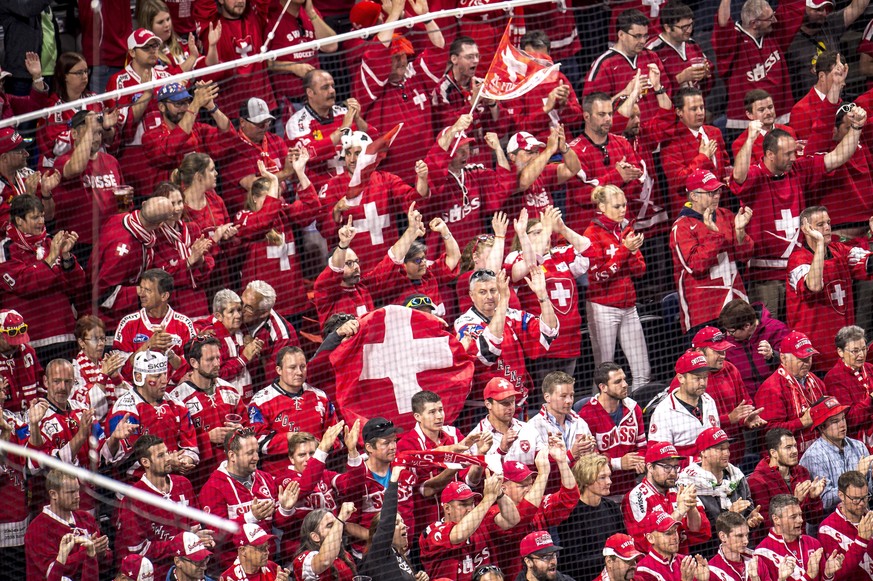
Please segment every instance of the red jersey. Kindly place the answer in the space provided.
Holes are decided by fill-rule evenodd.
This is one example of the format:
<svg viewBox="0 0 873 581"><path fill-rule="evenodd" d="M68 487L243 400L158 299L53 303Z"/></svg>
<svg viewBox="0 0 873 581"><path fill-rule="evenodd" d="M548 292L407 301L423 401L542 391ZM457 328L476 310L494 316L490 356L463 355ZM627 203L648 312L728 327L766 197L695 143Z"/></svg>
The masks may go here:
<svg viewBox="0 0 873 581"><path fill-rule="evenodd" d="M293 114L285 125L285 135L290 147L304 146L311 156L306 168L306 174L319 194L332 177L345 172L344 160L340 153L340 143L334 144L330 137L332 133L341 127L344 117L348 110L344 105L333 105L327 117L321 117L307 104ZM374 128L368 126L369 133L375 133Z"/></svg>
<svg viewBox="0 0 873 581"><path fill-rule="evenodd" d="M681 562L685 555L681 554L676 554L668 558L663 557L655 550L651 548L650 552L638 561L634 579L640 579L644 581L680 581L681 577L681 572L680 568Z"/></svg>
<svg viewBox="0 0 873 581"><path fill-rule="evenodd" d="M7 390L7 398L2 407L14 413L25 411L34 399L45 396L45 390L42 382L43 370L34 350L28 343L18 346L13 346L10 352L0 354L0 376L10 386Z"/></svg>
<svg viewBox="0 0 873 581"><path fill-rule="evenodd" d="M766 132L762 129L754 142L750 162L752 164L759 163L763 156L763 142ZM735 159L740 150L747 140L748 132L747 127L732 144L732 152ZM798 138L793 128L789 126L776 123L778 124L774 124L774 129L779 129L787 132L796 139Z"/></svg>
<svg viewBox="0 0 873 581"><path fill-rule="evenodd" d="M260 389L265 386L275 378L276 359L279 351L286 346L301 346L296 332L292 325L275 311L271 309L266 319L250 328L243 327L241 331L255 339L263 340L263 346L258 358L251 361L252 380L256 390Z"/></svg>
<svg viewBox="0 0 873 581"><path fill-rule="evenodd" d="M51 267L43 260L50 252L52 239L43 233L35 236L26 235L13 226L7 227L7 239L0 244L0 288L3 292L3 307L18 311L27 323L31 346L39 348L54 344L74 341L76 318L70 298L86 287L86 273L73 256L72 262L65 267L60 257Z"/></svg>
<svg viewBox="0 0 873 581"><path fill-rule="evenodd" d="M359 499L355 499L356 510L351 519L367 530L375 516L381 512L384 500L385 487L374 477L374 473L365 465L366 471L366 476L363 493ZM402 517L406 526L410 528L408 538L416 538L411 534L415 531L416 514L413 496L417 484L415 476L408 469L404 469L399 476L398 487L398 512ZM354 546L356 553L361 554L364 547L364 542L357 541Z"/></svg>
<svg viewBox="0 0 873 581"><path fill-rule="evenodd" d="M264 469L272 472L287 462L288 450L287 433L292 432L308 432L318 439L322 437L326 429L335 422L335 412L331 403L322 391L305 384L299 393L287 392L275 382L255 393L248 408L248 415L250 426L255 432L259 441L259 451L265 458L263 463Z"/></svg>
<svg viewBox="0 0 873 581"><path fill-rule="evenodd" d="M764 519L763 527L770 523L769 516L769 506L771 498L779 494L793 494L796 487L799 483L812 479L808 470L803 466L799 464L789 469L789 479L787 483L778 468L770 467L768 459L761 459L747 479L752 498L756 504L761 506L760 514ZM822 512L822 502L820 497L814 499L807 495L801 504L805 523L816 524L821 520Z"/></svg>
<svg viewBox="0 0 873 581"><path fill-rule="evenodd" d="M3 536L0 546L7 547L19 547L24 545L25 535L29 520L29 511L27 493L25 482L25 458L16 455L8 454L4 462L0 463L0 530ZM3 419L12 429L9 442L16 445L26 446L29 439L29 426L20 415L15 414L7 409L0 409Z"/></svg>
<svg viewBox="0 0 873 581"><path fill-rule="evenodd" d="M439 84L446 65L446 51L430 47L414 59L410 59L404 79L399 85L388 81L392 66L391 49L377 42L364 52L359 70L353 79L353 93L360 102L363 116L380 128L386 131L403 122L404 128L397 134L386 157L381 163L382 170L399 176L402 181L411 184L415 182L415 160L424 159L431 144L430 138L433 134L432 119L431 93Z"/></svg>
<svg viewBox="0 0 873 581"><path fill-rule="evenodd" d="M80 109L70 109L48 115L45 120L38 123L36 137L37 145L41 154L40 163L40 168L46 170L54 168L56 159L65 153L69 153L72 149L70 122L73 116L80 110L87 110L92 111L99 115L104 112L104 104L98 101ZM43 107L47 108L66 104L66 102L57 95L53 93L46 101ZM96 95L89 91L84 91L80 98L87 98ZM104 147L111 145L104 143Z"/></svg>
<svg viewBox="0 0 873 581"><path fill-rule="evenodd" d="M123 500L117 515L116 525L118 533L115 544L119 560L130 554L139 554L149 559L155 567L156 578L164 579L169 569L173 564L173 538L183 532L190 531L195 522L171 512L126 496ZM131 486L139 490L159 496L178 505L200 508L191 483L181 475L169 474L169 490L165 493L144 476Z"/></svg>
<svg viewBox="0 0 873 581"><path fill-rule="evenodd" d="M633 308L636 304L636 296L634 284L632 279L641 277L645 274L646 264L642 252L631 253L620 239L627 223L618 224L614 227L607 226L601 213L586 229L584 235L590 240L591 244L584 254L589 260L589 287L585 300L598 304L619 308Z"/></svg>
<svg viewBox="0 0 873 581"><path fill-rule="evenodd" d="M172 22L174 32L178 35L183 36L196 31L196 22L193 13L193 8L194 0L170 0L166 2L168 7Z"/></svg>
<svg viewBox="0 0 873 581"><path fill-rule="evenodd" d="M646 437L641 408L632 398L626 398L620 403L621 411L621 419L617 425L610 413L606 411L596 397L592 397L578 412L580 418L584 420L595 439L598 452L609 458L612 471L612 481L611 494L624 495L634 487L637 474L635 470L621 470L621 459L624 455L635 452L644 455L646 446Z"/></svg>
<svg viewBox="0 0 873 581"><path fill-rule="evenodd" d="M731 191L746 205L752 208L755 215L747 228L748 234L756 241L755 257L750 260L750 275L753 280L776 280L784 277L788 259L794 248L800 244L800 230L799 215L804 203L804 192L813 190L825 177L824 155L799 157L785 176L776 176L761 162L750 166L746 180L741 184L731 180Z"/></svg>
<svg viewBox="0 0 873 581"><path fill-rule="evenodd" d="M322 197L323 218L318 227L329 244L336 243L338 226L333 217L333 208L340 199L346 197L347 208L340 216L339 224L345 224L351 216L357 234L351 244L360 261L361 272L366 273L374 268L398 239L398 226L395 216L406 213L410 204L421 199L420 194L396 175L381 171L373 171L360 194L348 199L351 174L345 173L335 176L328 183ZM393 147L397 147L396 141Z"/></svg>
<svg viewBox="0 0 873 581"><path fill-rule="evenodd" d="M260 568L253 573L246 573L239 561L238 556L231 566L221 574L220 581L275 581L280 568L278 564L268 560L266 565Z"/></svg>
<svg viewBox="0 0 873 581"><path fill-rule="evenodd" d="M743 425L730 422L729 414L743 401L751 405L753 401L746 388L737 367L728 361L724 361L723 369L709 374L706 393L714 399L718 410L720 426L732 440L730 447L730 457L738 462L743 458L745 453L744 436L742 431Z"/></svg>
<svg viewBox="0 0 873 581"><path fill-rule="evenodd" d="M553 6L541 5L524 6L523 15L526 30L542 30L546 32L550 41L549 54L555 62L562 61L574 56L581 50L581 43L578 37L574 15L576 11L574 7L579 7L583 3L578 0L567 0L561 4Z"/></svg>
<svg viewBox="0 0 873 581"><path fill-rule="evenodd" d="M78 0L79 20L82 32L82 53L85 57L90 68L99 65L113 67L124 67L128 57L127 38L133 31L130 7L120 3L101 7L96 12L92 10L92 4L84 0Z"/></svg>
<svg viewBox="0 0 873 581"><path fill-rule="evenodd" d="M248 367L251 362L246 357L243 352L244 346L244 334L240 331L230 333L224 325L213 317L209 328L220 343L221 365L220 378L234 386L237 392L241 394L242 400L247 406L253 395L252 379Z"/></svg>
<svg viewBox="0 0 873 581"><path fill-rule="evenodd" d="M719 26L717 14L711 41L718 65L718 74L724 78L728 89L727 128L745 128L750 123L744 112L744 99L749 90L764 89L772 96L778 121L782 123L787 122L792 102L790 78L784 56L802 23L805 10L805 3L799 0L780 4L775 12L776 21L770 33L758 40L730 18L725 26Z"/></svg>
<svg viewBox="0 0 873 581"><path fill-rule="evenodd" d="M272 41L269 46L269 50L278 50L311 42L316 40L316 36L313 22L306 10L301 5L295 5L299 11L296 16L289 12L282 11L282 4L272 3L269 7L266 29L272 31L277 24ZM274 94L284 98L295 100L305 96L302 78L292 73L271 72L270 77ZM279 57L275 60L282 62L307 64L316 69L320 68L317 48L309 48ZM320 19L320 14L314 9Z"/></svg>
<svg viewBox="0 0 873 581"><path fill-rule="evenodd" d="M567 216L565 222L569 227L577 232L583 232L597 215L597 208L591 198L591 193L596 186L613 185L622 189L628 199L639 197L643 184L648 177L646 173L648 169L643 165L629 141L620 135L609 134L604 144L595 145L585 133L568 143L579 159L582 167L576 178L569 181L567 187ZM623 159L644 171L643 175L638 179L625 182L617 170L615 165Z"/></svg>
<svg viewBox="0 0 873 581"><path fill-rule="evenodd" d="M78 232L80 244L94 244L94 225L91 219L82 219L83 209L88 209L89 215L95 206L98 214L98 227L102 226L110 216L117 214L117 209L114 192L115 188L125 183L119 163L113 156L99 151L94 159L90 157L84 171L80 174L69 179L63 179L54 191L56 224L58 229ZM72 151L60 156L55 162L55 168L63 176L64 169L72 156Z"/></svg>
<svg viewBox="0 0 873 581"><path fill-rule="evenodd" d="M127 380L132 380L132 355L138 351L150 338L157 330L162 329L170 335L172 343L170 349L180 358L184 358L184 346L196 333L192 321L186 316L177 312L168 305L166 315L161 319L151 318L143 308L122 318L116 330L113 342L113 349L119 350L128 356L128 360L121 372Z"/></svg>
<svg viewBox="0 0 873 581"><path fill-rule="evenodd" d="M823 579L826 562L830 554L820 554L819 573L816 577L810 577L807 572L810 559L815 551L821 548L819 541L809 535L804 535L792 542L786 542L782 537L771 530L756 548L754 553L758 558L758 573L761 578L774 580L779 578L779 568L783 561L789 557L794 557L796 561L795 567L788 580L796 580L817 581Z"/></svg>
<svg viewBox="0 0 873 581"><path fill-rule="evenodd" d="M751 556L750 552L745 552L741 554L741 560L737 562L728 559L720 548L718 553L708 560L709 568L711 575L715 577L715 581L746 581L747 577L746 572L746 567Z"/></svg>
<svg viewBox="0 0 873 581"><path fill-rule="evenodd" d="M621 504L625 525L629 534L633 537L638 550L645 553L653 548L644 535L643 521L648 513L662 511L672 515L675 509L677 494L675 489L668 490L665 494L658 491L646 476L642 481L629 492L622 500ZM711 540L711 526L702 505L698 504L697 508L701 521L701 525L698 531L688 530L687 515L681 521L679 527L679 552L688 552L689 546Z"/></svg>
<svg viewBox="0 0 873 581"><path fill-rule="evenodd" d="M780 366L760 387L755 396L756 407L763 407L760 417L768 422L768 429L784 428L793 432L797 442L798 450L801 455L819 435L813 428L803 428L800 418L812 405L827 392L825 384L810 371L802 383Z"/></svg>
<svg viewBox="0 0 873 581"><path fill-rule="evenodd" d="M176 304L184 305L185 311L193 319L203 319L208 318L211 310L204 287L209 279L215 266L215 258L208 251L195 266L188 265L192 244L202 235L198 224L179 221L174 225L164 223L157 233L157 242L155 246L155 267L160 268L172 275L174 282L173 297Z"/></svg>
<svg viewBox="0 0 873 581"><path fill-rule="evenodd" d="M402 257L394 257L390 249L388 253L376 267L367 274L367 283L369 287L385 289L385 291L380 298L387 304L397 304L402 305L405 298L416 293L421 293L430 297L436 307L434 314L441 317L445 316L447 308L442 295L448 296L448 286L456 277L458 273L458 265L453 269L449 269L446 263L445 255L440 256L436 261L427 260L427 269L422 278L416 281L411 280L407 275Z"/></svg>
<svg viewBox="0 0 873 581"><path fill-rule="evenodd" d="M853 370L841 360L835 363L824 379L827 394L836 398L841 404L850 406L846 414L846 418L849 436L868 443L871 429L869 419L873 414L873 365L865 362L860 369Z"/></svg>
<svg viewBox="0 0 873 581"><path fill-rule="evenodd" d="M710 171L721 181L726 181L728 176L727 168L730 163L728 153L721 132L716 127L704 125L695 132L683 124L679 123L675 127L671 140L663 147L661 161L668 185L667 196L671 214L678 217L688 199L686 184L687 178L698 169ZM700 143L714 141L718 144L715 153L710 157L699 152Z"/></svg>
<svg viewBox="0 0 873 581"><path fill-rule="evenodd" d="M492 547L492 537L499 536L502 532L492 519L485 519L466 541L458 545L451 544L450 534L456 523L439 520L427 527L420 537L420 553L423 569L432 578L444 578L456 581L472 581L473 573L479 568L490 564L496 560Z"/></svg>
<svg viewBox="0 0 873 581"><path fill-rule="evenodd" d="M240 393L234 386L216 378L211 395L188 381L178 384L167 396L187 408L196 433L200 459L197 469L190 477L199 487L219 465L225 456L221 445L212 443L209 437L209 431L215 428L225 426L225 415L236 414L243 418L242 425L248 424L246 407L241 399Z"/></svg>
<svg viewBox="0 0 873 581"><path fill-rule="evenodd" d="M320 274L314 284L314 301L318 315L319 324L323 325L332 314L339 313L352 314L359 317L375 309L374 303L365 283L361 282L352 287L342 286L343 276L342 269L334 270L333 266L329 264Z"/></svg>
<svg viewBox="0 0 873 581"><path fill-rule="evenodd" d="M277 301L273 308L283 315L300 313L310 308L306 293L296 288L303 277L294 234L294 227L303 228L315 219L320 209L320 203L314 188L311 184L306 190L298 190L298 198L292 205L267 195L261 209L256 212L245 210L238 213L234 222L238 229L237 237L245 246L242 274L243 287L253 280L261 280L270 284L276 291ZM266 238L269 232L279 235L279 244L272 243Z"/></svg>
<svg viewBox="0 0 873 581"><path fill-rule="evenodd" d="M119 374L107 377L102 371L102 362L92 360L81 350L72 361L74 373L74 385L69 398L93 409L98 420L102 421L121 393L129 388L129 384L125 383Z"/></svg>
<svg viewBox="0 0 873 581"><path fill-rule="evenodd" d="M616 95L621 92L636 75L637 71L641 71L641 75L648 75L648 64L655 64L661 72L660 81L670 95L673 90L672 81L666 72L663 64L657 54L651 50L645 49L635 57L630 57L621 52L616 48L612 48L600 55L592 64L585 81L583 92L585 96L595 92L604 92L611 96ZM647 91L638 102L643 119L653 118L656 114L659 107L654 91Z"/></svg>
<svg viewBox="0 0 873 581"><path fill-rule="evenodd" d="M790 124L798 139L810 139L813 134L813 126L815 121L819 116L819 110L826 105L831 105L827 99L826 94L819 91L816 87L812 87L807 94L803 97L792 107L791 111ZM827 131L827 135L831 136L831 131Z"/></svg>
<svg viewBox="0 0 873 581"><path fill-rule="evenodd" d="M44 506L42 510L31 522L28 526L24 544L27 566L27 581L45 581L53 576L52 569L60 568L61 577L93 581L99 579L99 562L112 563L111 549L99 557L88 557L86 548L82 545L75 546L65 564L60 564L56 560L61 539L66 534L72 533L89 539L102 536L99 526L91 514L83 510L72 511L69 521L63 519L52 511L49 506Z"/></svg>
<svg viewBox="0 0 873 581"><path fill-rule="evenodd" d="M862 248L849 246L835 241L828 244L822 272L823 289L815 294L807 288L805 278L810 270L814 254L804 243L794 250L789 258L786 274L786 315L789 328L806 334L819 353L814 360L814 369L830 369L839 358L833 346L833 339L842 327L854 324L853 280L866 280L870 278L868 266L870 252Z"/></svg>
<svg viewBox="0 0 873 581"><path fill-rule="evenodd" d="M830 555L835 551L845 557L841 567L835 572L834 581L852 581L873 579L873 551L870 546L870 541L862 539L858 533L858 524L850 522L845 515L840 504L821 524L818 530L818 539L822 546L824 555Z"/></svg>
<svg viewBox="0 0 873 581"><path fill-rule="evenodd" d="M576 358L581 355L581 338L582 318L579 309L576 279L588 270L588 258L575 250L573 246L565 245L552 248L550 252L542 257L538 257L539 267L544 273L547 293L561 328L564 332L560 333L551 344L546 359ZM536 296L525 284L518 288L518 296L523 309L537 316L541 314L540 304ZM505 260L504 267L510 270L514 264L524 261L521 251L510 252Z"/></svg>
<svg viewBox="0 0 873 581"><path fill-rule="evenodd" d="M748 300L742 279L738 273L736 262L744 262L753 256L755 242L748 233L742 243L737 242L734 226L734 214L725 208L717 208L714 218L719 232L713 232L703 222L702 215L686 207L680 214L671 231L670 246L673 254L674 277L678 291L681 311L680 320L684 332L698 325L718 319L721 310L727 303L736 298Z"/></svg>
<svg viewBox="0 0 873 581"><path fill-rule="evenodd" d="M551 193L561 187L557 171L559 164L555 163L549 163L526 191L521 192L518 187L518 181L516 180L513 194L504 205L504 210L507 215L517 216L522 208L527 209L530 218L539 218L546 208L553 205L553 198Z"/></svg>
<svg viewBox="0 0 873 581"><path fill-rule="evenodd" d="M559 72L554 72L548 78L520 97L513 105L513 113L511 119L512 129L529 132L537 138L544 141L548 139L551 127L561 124L568 128L582 124L582 109L574 90L571 82L565 75ZM549 93L559 85L563 85L569 88L569 95L564 106L557 106L548 113L543 113L543 107L548 98Z"/></svg>
<svg viewBox="0 0 873 581"><path fill-rule="evenodd" d="M677 76L685 70L692 66L693 62L702 59L709 68L710 74L699 81L684 85L700 89L706 99L714 84L714 78L712 73L715 69L715 63L709 60L700 46L692 38L677 47L671 44L660 34L646 46L658 56L673 87L679 87L681 83L677 82Z"/></svg>
<svg viewBox="0 0 873 581"><path fill-rule="evenodd" d="M221 198L224 202L229 212L234 215L244 208L247 192L239 183L245 178L251 176L260 177L257 162L262 161L269 172L277 173L283 169L288 152L288 147L285 141L276 135L267 131L261 143L255 144L241 132L236 133L237 140L233 144L220 159L224 184Z"/></svg>
<svg viewBox="0 0 873 581"><path fill-rule="evenodd" d="M150 193L159 181L170 179L171 172L179 166L186 154L193 152L208 153L213 159L220 159L226 148L232 141L235 131L232 126L226 132L222 132L215 126L195 121L189 134L177 126L171 128L161 116L148 118L142 138L141 158L140 163L149 164L154 171L144 190Z"/></svg>

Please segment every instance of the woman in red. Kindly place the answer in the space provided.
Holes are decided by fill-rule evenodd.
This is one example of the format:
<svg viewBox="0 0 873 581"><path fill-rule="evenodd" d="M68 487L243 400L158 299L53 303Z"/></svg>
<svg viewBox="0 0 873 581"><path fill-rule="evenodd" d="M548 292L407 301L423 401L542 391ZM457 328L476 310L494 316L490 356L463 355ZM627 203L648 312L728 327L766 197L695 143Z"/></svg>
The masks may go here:
<svg viewBox="0 0 873 581"><path fill-rule="evenodd" d="M240 295L229 289L222 289L216 293L213 299L213 313L210 326L203 331L210 333L218 339L220 344L221 365L219 375L221 379L233 385L242 396L243 401L248 405L253 395L252 379L248 367L252 359L256 360L263 346L263 340L253 339L247 342L241 330L242 320L242 305Z"/></svg>
<svg viewBox="0 0 873 581"><path fill-rule="evenodd" d="M258 167L262 177L255 180L247 197L245 209L238 213L235 222L239 230L238 237L244 244L245 255L242 267L243 286L253 280L264 280L276 289L277 301L274 309L283 316L300 314L309 308L306 294L302 287L303 276L292 227L303 228L315 219L321 208L318 195L305 173L309 155L306 147L289 151L298 184L297 193L298 199L290 205L280 198L278 177L267 170L262 161L258 161Z"/></svg>
<svg viewBox="0 0 873 581"><path fill-rule="evenodd" d="M138 23L155 34L162 42L158 55L158 62L155 68L165 70L173 75L218 63L217 52L214 47L217 41L215 30L210 26L209 53L206 57L201 57L196 42L197 38L195 34L189 34L187 42L180 39L175 30L174 23L167 5L163 0L145 0L138 3L136 14ZM220 37L220 26L217 33Z"/></svg>
<svg viewBox="0 0 873 581"><path fill-rule="evenodd" d="M77 320L74 333L80 350L73 361L74 383L70 398L95 410L95 418L102 420L119 396L131 388L130 384L123 380L120 372L126 361L126 355L118 351L103 354L107 341L105 323L99 318L92 315L84 315Z"/></svg>
<svg viewBox="0 0 873 581"><path fill-rule="evenodd" d="M642 233L635 233L625 218L627 201L621 189L613 185L597 186L592 192L592 199L599 212L584 233L592 244L585 254L590 260L586 311L593 352L596 365L614 360L616 337L631 367L633 391L647 384L650 378L650 367L645 339L636 306L636 294L632 278L644 276L646 265L640 250L644 237Z"/></svg>
<svg viewBox="0 0 873 581"><path fill-rule="evenodd" d="M301 541L300 546L293 560L293 571L298 581L352 581L355 574L355 567L350 557L342 547L342 540L344 524L354 511L354 503L344 502L337 517L325 509L318 509L311 512L305 517L301 529Z"/></svg>
<svg viewBox="0 0 873 581"><path fill-rule="evenodd" d="M163 269L174 277L173 304L190 319L203 319L208 317L210 313L204 285L214 269L215 261L210 252L214 240L200 233L200 228L195 222L187 223L182 220L185 207L181 192L177 186L169 182L160 182L152 195L168 198L173 206L174 215L158 229L153 266Z"/></svg>
<svg viewBox="0 0 873 581"><path fill-rule="evenodd" d="M540 315L541 309L536 296L523 282L530 273L530 265L537 264L544 271L547 291L560 325L560 332L545 355L533 362L529 369L535 385L541 385L545 376L554 371L563 371L572 377L575 371L576 361L581 354L581 332L582 318L579 311L576 278L587 272L589 260L583 254L590 245L589 241L565 225L557 208L548 207L540 219L527 219L527 211L523 209L514 224L516 233L511 252L506 258L504 265L513 283L519 284L518 295L523 310L536 315ZM552 247L551 242L553 233L561 235L569 243Z"/></svg>

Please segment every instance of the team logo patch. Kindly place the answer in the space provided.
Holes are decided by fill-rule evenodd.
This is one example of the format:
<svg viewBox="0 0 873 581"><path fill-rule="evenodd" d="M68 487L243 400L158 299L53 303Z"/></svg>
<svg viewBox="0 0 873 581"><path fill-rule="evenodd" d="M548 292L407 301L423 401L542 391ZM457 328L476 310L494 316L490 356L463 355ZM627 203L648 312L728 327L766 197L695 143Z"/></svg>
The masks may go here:
<svg viewBox="0 0 873 581"><path fill-rule="evenodd" d="M520 447L523 452L528 453L530 450L530 442L523 439L520 443Z"/></svg>
<svg viewBox="0 0 873 581"><path fill-rule="evenodd" d="M147 342L150 338L148 336L142 333L137 333L133 339L133 343L135 344L139 344Z"/></svg>

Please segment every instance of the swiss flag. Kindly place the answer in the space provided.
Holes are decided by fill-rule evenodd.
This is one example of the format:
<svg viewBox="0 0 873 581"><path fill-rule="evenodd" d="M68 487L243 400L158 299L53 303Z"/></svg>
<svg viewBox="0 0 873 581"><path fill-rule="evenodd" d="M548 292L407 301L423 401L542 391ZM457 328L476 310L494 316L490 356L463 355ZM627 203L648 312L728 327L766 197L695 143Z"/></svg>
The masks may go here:
<svg viewBox="0 0 873 581"><path fill-rule="evenodd" d="M360 152L356 165L355 170L350 180L349 187L350 192L346 197L353 197L357 194L352 190L358 190L362 189L362 185L368 181L369 177L378 165L387 154L387 152L397 135L403 127L403 123L400 123L392 129L367 145L364 150Z"/></svg>
<svg viewBox="0 0 873 581"><path fill-rule="evenodd" d="M537 58L517 48L510 43L510 38L512 22L507 25L497 50L486 74L480 95L481 97L496 100L511 100L522 96L546 80L553 72L557 71L560 65Z"/></svg>
<svg viewBox="0 0 873 581"><path fill-rule="evenodd" d="M338 410L349 425L359 418L364 422L373 417L380 416L387 418L403 429L410 430L415 424L411 409L411 396L422 390L434 391L441 396L445 412L445 423L449 424L457 418L469 393L475 365L462 345L443 325L437 317L398 305L390 305L361 316L359 332L331 352L330 359L336 371L336 398Z"/></svg>

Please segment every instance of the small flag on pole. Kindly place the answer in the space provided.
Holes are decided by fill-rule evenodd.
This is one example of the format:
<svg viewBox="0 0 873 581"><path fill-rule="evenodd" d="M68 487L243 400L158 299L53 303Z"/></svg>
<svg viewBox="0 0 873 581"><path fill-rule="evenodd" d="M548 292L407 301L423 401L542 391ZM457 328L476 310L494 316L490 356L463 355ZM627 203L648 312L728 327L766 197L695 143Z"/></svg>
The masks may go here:
<svg viewBox="0 0 873 581"><path fill-rule="evenodd" d="M522 96L546 80L554 72L559 68L560 64L552 64L542 59L533 56L514 46L510 42L511 20L507 25L497 50L486 74L480 94L482 98L497 100L508 100L517 98Z"/></svg>

